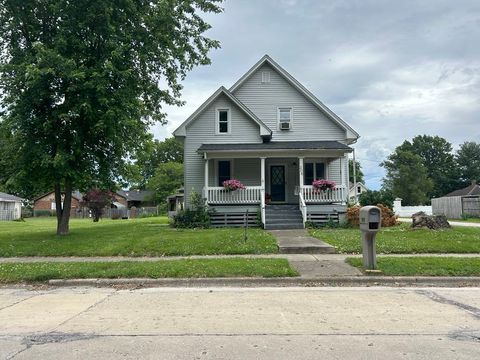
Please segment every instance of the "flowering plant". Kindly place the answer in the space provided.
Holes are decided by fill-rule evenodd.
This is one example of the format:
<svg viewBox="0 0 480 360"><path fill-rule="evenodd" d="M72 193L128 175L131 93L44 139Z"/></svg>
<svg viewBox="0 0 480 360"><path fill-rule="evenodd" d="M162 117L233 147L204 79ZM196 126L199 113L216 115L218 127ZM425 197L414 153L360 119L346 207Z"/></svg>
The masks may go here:
<svg viewBox="0 0 480 360"><path fill-rule="evenodd" d="M321 179L319 180L315 180L312 182L312 186L317 190L325 191L326 190L334 190L336 187L336 183L333 181Z"/></svg>
<svg viewBox="0 0 480 360"><path fill-rule="evenodd" d="M238 180L232 179L231 180L227 180L223 182L223 186L225 190L230 191L234 191L239 189L243 189L247 188Z"/></svg>

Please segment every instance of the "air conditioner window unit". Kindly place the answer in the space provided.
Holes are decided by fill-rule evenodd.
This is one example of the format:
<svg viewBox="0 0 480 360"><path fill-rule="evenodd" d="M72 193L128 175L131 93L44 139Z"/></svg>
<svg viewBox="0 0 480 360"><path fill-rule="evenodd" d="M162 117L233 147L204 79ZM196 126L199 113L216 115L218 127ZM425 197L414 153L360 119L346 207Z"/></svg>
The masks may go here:
<svg viewBox="0 0 480 360"><path fill-rule="evenodd" d="M290 122L280 122L280 129L283 130L289 130L290 128Z"/></svg>

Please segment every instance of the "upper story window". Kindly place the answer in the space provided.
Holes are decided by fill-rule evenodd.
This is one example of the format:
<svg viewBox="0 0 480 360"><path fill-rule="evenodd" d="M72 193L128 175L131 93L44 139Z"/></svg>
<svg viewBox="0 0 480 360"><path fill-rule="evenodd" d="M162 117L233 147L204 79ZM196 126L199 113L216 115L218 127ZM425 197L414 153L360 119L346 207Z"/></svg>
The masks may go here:
<svg viewBox="0 0 480 360"><path fill-rule="evenodd" d="M217 109L216 120L216 134L230 134L231 132L230 110L231 109Z"/></svg>
<svg viewBox="0 0 480 360"><path fill-rule="evenodd" d="M282 108L278 108L278 115L279 129L282 130L289 130L292 126L292 108L288 107L284 107Z"/></svg>
<svg viewBox="0 0 480 360"><path fill-rule="evenodd" d="M363 193L362 192L361 186L358 186L357 189L357 193L359 194Z"/></svg>
<svg viewBox="0 0 480 360"><path fill-rule="evenodd" d="M262 81L261 79L262 84L270 83L270 72L268 71L264 71L260 74L262 74Z"/></svg>

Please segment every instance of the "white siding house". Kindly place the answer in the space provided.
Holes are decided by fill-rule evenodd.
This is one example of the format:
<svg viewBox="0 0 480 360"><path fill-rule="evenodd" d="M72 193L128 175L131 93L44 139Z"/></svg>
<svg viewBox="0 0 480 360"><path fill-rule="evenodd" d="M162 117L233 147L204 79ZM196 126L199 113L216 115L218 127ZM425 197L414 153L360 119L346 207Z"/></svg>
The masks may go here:
<svg viewBox="0 0 480 360"><path fill-rule="evenodd" d="M0 191L0 220L15 220L21 218L21 213L22 199L13 195L7 194Z"/></svg>
<svg viewBox="0 0 480 360"><path fill-rule="evenodd" d="M190 205L190 198L193 191L203 194L206 203L216 209L216 216L223 219L222 224L234 224L244 218L247 209L251 217L259 213L265 228L286 228L303 227L307 221L323 221L330 218L338 219L345 211L349 196L348 155L353 149L348 145L355 143L359 136L352 128L330 110L266 54L228 90L222 86L211 96L181 125L174 131L174 135L184 141L184 182L186 207ZM336 183L335 189L325 191L314 189L311 182L317 179L331 180ZM227 179L235 179L246 185L245 189L226 191L222 184ZM284 219L275 218L279 214L285 214Z"/></svg>

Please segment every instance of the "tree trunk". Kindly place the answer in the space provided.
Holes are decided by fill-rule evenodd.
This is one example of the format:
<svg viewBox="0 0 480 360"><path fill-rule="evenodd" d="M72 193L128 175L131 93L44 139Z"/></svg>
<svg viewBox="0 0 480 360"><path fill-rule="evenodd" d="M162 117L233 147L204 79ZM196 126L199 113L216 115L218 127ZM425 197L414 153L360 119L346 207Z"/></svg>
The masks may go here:
<svg viewBox="0 0 480 360"><path fill-rule="evenodd" d="M69 234L69 224L70 214L72 195L72 186L71 181L65 179L65 193L64 197L63 206L62 205L62 195L60 182L55 184L55 199L56 205L57 227L57 235L63 236Z"/></svg>

